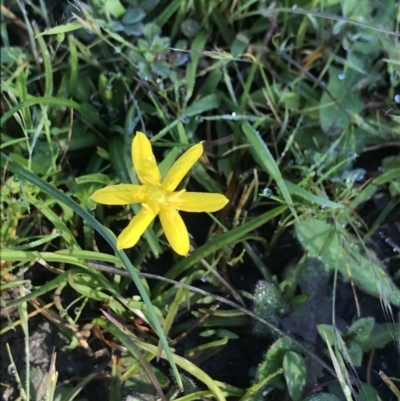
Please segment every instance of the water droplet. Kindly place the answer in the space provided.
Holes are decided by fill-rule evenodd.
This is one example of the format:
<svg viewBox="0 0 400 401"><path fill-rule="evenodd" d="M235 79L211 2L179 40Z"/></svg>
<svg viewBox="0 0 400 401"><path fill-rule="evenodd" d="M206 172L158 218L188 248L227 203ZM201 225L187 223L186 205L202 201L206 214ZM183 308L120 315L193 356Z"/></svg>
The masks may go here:
<svg viewBox="0 0 400 401"><path fill-rule="evenodd" d="M121 53L122 50L121 47L117 46L115 47L114 48L114 53L117 54Z"/></svg>
<svg viewBox="0 0 400 401"><path fill-rule="evenodd" d="M183 124L187 124L189 121L189 117L186 116L182 116L180 119Z"/></svg>
<svg viewBox="0 0 400 401"><path fill-rule="evenodd" d="M378 168L378 172L382 174L383 173L385 172L385 168L383 166L379 166Z"/></svg>
<svg viewBox="0 0 400 401"><path fill-rule="evenodd" d="M265 197L269 197L272 196L272 190L269 188L264 188L263 193L263 194Z"/></svg>
<svg viewBox="0 0 400 401"><path fill-rule="evenodd" d="M349 152L348 155L348 157L353 159L358 157L358 154L355 152Z"/></svg>
<svg viewBox="0 0 400 401"><path fill-rule="evenodd" d="M400 103L400 94L396 94L394 97L394 101L398 103Z"/></svg>
<svg viewBox="0 0 400 401"><path fill-rule="evenodd" d="M281 158L284 158L286 156L286 152L284 150L280 155Z"/></svg>
<svg viewBox="0 0 400 401"><path fill-rule="evenodd" d="M206 276L203 276L203 278L202 276L200 280L205 283L209 280L208 279Z"/></svg>
<svg viewBox="0 0 400 401"><path fill-rule="evenodd" d="M81 313L81 308L80 307L76 307L75 309L74 307L74 313L77 315Z"/></svg>
<svg viewBox="0 0 400 401"><path fill-rule="evenodd" d="M157 78L156 80L157 81L155 82L159 84L163 82L161 78Z"/></svg>
<svg viewBox="0 0 400 401"><path fill-rule="evenodd" d="M9 375L15 376L16 372L16 370L14 364L10 364L7 368L7 371Z"/></svg>
<svg viewBox="0 0 400 401"><path fill-rule="evenodd" d="M296 4L292 5L291 9L292 7L292 10L294 10L298 8L298 6L299 5Z"/></svg>
<svg viewBox="0 0 400 401"><path fill-rule="evenodd" d="M338 76L339 81L340 80L344 80L345 78L345 74L344 73L340 73Z"/></svg>
<svg viewBox="0 0 400 401"><path fill-rule="evenodd" d="M231 113L232 117L236 117L237 113L235 112L233 112Z"/></svg>
<svg viewBox="0 0 400 401"><path fill-rule="evenodd" d="M366 173L367 172L363 169L358 169L354 171L353 176L354 180L358 182L363 181L365 177Z"/></svg>
<svg viewBox="0 0 400 401"><path fill-rule="evenodd" d="M198 115L195 117L195 120L200 123L204 121L202 120L204 120L202 116Z"/></svg>

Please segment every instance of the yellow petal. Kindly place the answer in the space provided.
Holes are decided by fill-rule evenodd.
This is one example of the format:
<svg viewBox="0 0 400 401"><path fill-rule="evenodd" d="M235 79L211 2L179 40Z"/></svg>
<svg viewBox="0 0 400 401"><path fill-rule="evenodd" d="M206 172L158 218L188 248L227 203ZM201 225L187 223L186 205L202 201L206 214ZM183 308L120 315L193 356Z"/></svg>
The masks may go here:
<svg viewBox="0 0 400 401"><path fill-rule="evenodd" d="M155 218L156 214L150 210L142 207L138 214L136 214L127 227L120 234L117 239L117 249L124 249L132 247L136 244L143 233L153 220Z"/></svg>
<svg viewBox="0 0 400 401"><path fill-rule="evenodd" d="M201 143L192 147L183 154L173 165L167 173L164 178L162 182L162 186L165 191L174 191L187 173L190 169L196 162L201 156L203 152L203 146Z"/></svg>
<svg viewBox="0 0 400 401"><path fill-rule="evenodd" d="M160 210L160 221L166 237L172 248L177 254L184 256L188 254L190 245L189 239L189 235L185 225L180 215L174 208L170 207L162 207Z"/></svg>
<svg viewBox="0 0 400 401"><path fill-rule="evenodd" d="M151 144L146 135L141 132L137 132L133 140L132 145L132 157L135 169L139 179L143 184L149 182L156 183L160 183L161 178L159 169L157 165L156 160L153 153Z"/></svg>
<svg viewBox="0 0 400 401"><path fill-rule="evenodd" d="M106 187L96 191L92 194L90 198L96 202L101 204L110 205L123 205L137 203L142 203L145 201L147 194L147 189L145 186L129 184L121 184Z"/></svg>
<svg viewBox="0 0 400 401"><path fill-rule="evenodd" d="M174 199L172 194L169 204L179 210L187 212L214 212L219 210L223 208L229 201L225 196L221 194L211 193L189 192L184 192Z"/></svg>

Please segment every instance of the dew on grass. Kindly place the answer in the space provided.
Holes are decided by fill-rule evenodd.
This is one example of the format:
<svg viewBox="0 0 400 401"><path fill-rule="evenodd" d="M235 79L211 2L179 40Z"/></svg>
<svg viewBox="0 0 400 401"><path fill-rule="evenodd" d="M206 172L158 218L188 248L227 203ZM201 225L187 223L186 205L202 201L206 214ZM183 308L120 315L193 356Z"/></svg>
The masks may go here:
<svg viewBox="0 0 400 401"><path fill-rule="evenodd" d="M264 188L263 193L263 195L267 197L271 197L272 195L272 190L269 188Z"/></svg>
<svg viewBox="0 0 400 401"><path fill-rule="evenodd" d="M9 375L14 376L15 376L16 372L16 370L14 364L10 364L7 368L7 371Z"/></svg>

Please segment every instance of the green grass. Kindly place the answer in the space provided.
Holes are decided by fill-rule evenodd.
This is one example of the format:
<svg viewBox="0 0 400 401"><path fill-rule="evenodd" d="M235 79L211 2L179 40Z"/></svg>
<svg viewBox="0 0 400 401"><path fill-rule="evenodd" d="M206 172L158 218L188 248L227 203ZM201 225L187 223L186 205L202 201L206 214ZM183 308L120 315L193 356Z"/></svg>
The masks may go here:
<svg viewBox="0 0 400 401"><path fill-rule="evenodd" d="M0 144L2 173L1 279L2 301L9 322L0 331L3 336L20 325L26 353L29 357L30 320L41 313L68 339L70 349L86 345L79 331L86 322L81 312L91 310L92 340L99 331L112 356L109 365L109 400L120 401L132 391L165 400L261 400L268 395L287 401L362 400L396 399L399 384L393 376L369 380L375 352L398 352L400 232L386 232L399 223L400 169L400 102L399 5L393 0L378 1L330 0L265 2L253 0L223 1L94 0L84 3L16 2L1 4L1 91ZM135 131L145 132L151 141L163 175L181 153L194 144L205 140L205 154L182 183L189 190L224 193L230 200L228 207L208 218L207 241L201 240L200 226L190 225L192 250L185 259L172 253L157 220L132 250L117 251L114 239L139 208L96 205L89 195L108 184L138 183L129 153ZM265 349L247 387L217 380L201 364L250 333L265 339ZM90 373L69 387L56 376L55 357L33 386L36 371L28 362L15 374L20 400L75 400L101 373ZM352 318L334 315L343 287L351 294ZM37 263L52 272L49 278L32 287L26 277L35 276ZM391 247L389 270L372 245L381 234L381 247ZM386 324L358 300L370 296L381 308ZM175 350L192 333L198 341L183 354ZM235 282L235 274L249 276L251 291ZM330 311L330 321L323 321L319 304ZM75 299L59 297L67 288L75 291ZM307 329L292 329L301 321L309 321ZM13 347L9 348L10 365L21 366L13 358ZM311 395L311 388L320 384L323 393ZM346 330L335 319L347 319ZM317 337L306 342L306 330ZM153 267L162 265L162 273L154 274ZM286 261L285 248L294 255ZM387 383L387 393L377 383ZM132 281L138 295L132 296ZM54 304L45 304L55 295Z"/></svg>

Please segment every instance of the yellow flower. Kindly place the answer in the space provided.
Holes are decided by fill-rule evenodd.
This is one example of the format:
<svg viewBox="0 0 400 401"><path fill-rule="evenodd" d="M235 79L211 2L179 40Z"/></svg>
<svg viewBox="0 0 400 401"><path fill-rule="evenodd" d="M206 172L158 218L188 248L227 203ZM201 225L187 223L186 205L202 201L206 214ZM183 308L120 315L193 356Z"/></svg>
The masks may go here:
<svg viewBox="0 0 400 401"><path fill-rule="evenodd" d="M117 249L125 249L134 246L138 241L140 237L158 214L166 237L174 251L180 255L187 255L190 247L188 231L178 211L193 212L214 212L221 209L228 203L228 199L222 194L179 191L174 192L181 181L191 168L201 156L203 152L203 147L201 143L193 146L182 155L173 165L162 180L152 149L151 144L146 135L138 131L132 143L132 159L137 175L143 185L124 184L108 186L95 192L91 197L95 202L108 205L123 205L137 203L141 203L142 207L129 224L117 238Z"/></svg>

